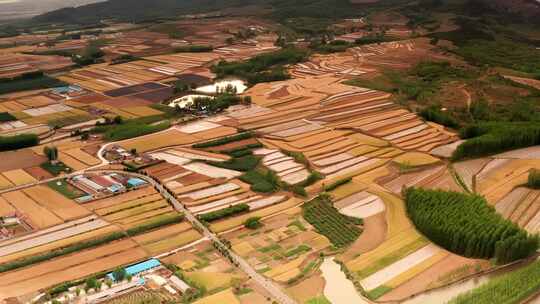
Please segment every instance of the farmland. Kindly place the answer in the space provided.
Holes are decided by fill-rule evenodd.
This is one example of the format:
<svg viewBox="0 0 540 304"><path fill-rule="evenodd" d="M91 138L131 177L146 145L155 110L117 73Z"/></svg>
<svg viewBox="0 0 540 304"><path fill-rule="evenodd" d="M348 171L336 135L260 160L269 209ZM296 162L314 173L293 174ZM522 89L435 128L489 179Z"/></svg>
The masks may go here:
<svg viewBox="0 0 540 304"><path fill-rule="evenodd" d="M526 7L530 17L521 19L518 1L512 1L512 18L499 12L507 3L476 1L469 3L388 3L384 1L320 1L300 4L281 1L240 1L234 4L154 1L150 6L133 2L126 11L121 0L113 8L110 1L48 14L23 22L0 26L0 276L0 303L25 302L184 303L209 304L384 302L393 303L422 301L425 296L451 290L452 303L493 302L516 303L537 295L537 262L525 260L536 255L540 225L538 94L537 30L520 23L538 17L532 3ZM452 285L467 286L468 279L488 283L458 296Z"/></svg>

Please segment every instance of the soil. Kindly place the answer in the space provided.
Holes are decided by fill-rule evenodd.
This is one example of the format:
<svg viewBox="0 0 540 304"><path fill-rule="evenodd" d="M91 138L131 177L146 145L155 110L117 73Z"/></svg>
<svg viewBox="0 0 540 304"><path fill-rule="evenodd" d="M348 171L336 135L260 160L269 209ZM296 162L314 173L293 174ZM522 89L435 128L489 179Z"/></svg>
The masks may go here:
<svg viewBox="0 0 540 304"><path fill-rule="evenodd" d="M24 170L35 178L35 179L40 180L48 179L54 177L52 174L42 168L38 166L36 166L34 167L27 168Z"/></svg>
<svg viewBox="0 0 540 304"><path fill-rule="evenodd" d="M325 283L325 281L319 274L312 276L289 288L287 290L298 303L305 303L311 299L322 295Z"/></svg>
<svg viewBox="0 0 540 304"><path fill-rule="evenodd" d="M363 231L359 238L341 255L340 259L346 262L353 259L359 255L372 250L378 247L382 243L383 243L386 237L387 229L386 216L384 212L364 219Z"/></svg>
<svg viewBox="0 0 540 304"><path fill-rule="evenodd" d="M33 167L38 166L46 161L47 161L46 157L38 155L30 149L24 149L22 150L3 152L0 153L0 159L2 160L0 163L0 172L8 171L17 169Z"/></svg>

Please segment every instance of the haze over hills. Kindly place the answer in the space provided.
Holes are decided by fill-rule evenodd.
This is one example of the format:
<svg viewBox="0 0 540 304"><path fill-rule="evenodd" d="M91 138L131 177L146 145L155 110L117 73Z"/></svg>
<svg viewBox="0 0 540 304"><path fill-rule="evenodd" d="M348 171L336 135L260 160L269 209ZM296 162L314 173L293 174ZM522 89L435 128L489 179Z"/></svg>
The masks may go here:
<svg viewBox="0 0 540 304"><path fill-rule="evenodd" d="M31 17L64 7L74 7L98 2L103 0L38 0L40 1L32 0L0 0L0 20L14 19Z"/></svg>

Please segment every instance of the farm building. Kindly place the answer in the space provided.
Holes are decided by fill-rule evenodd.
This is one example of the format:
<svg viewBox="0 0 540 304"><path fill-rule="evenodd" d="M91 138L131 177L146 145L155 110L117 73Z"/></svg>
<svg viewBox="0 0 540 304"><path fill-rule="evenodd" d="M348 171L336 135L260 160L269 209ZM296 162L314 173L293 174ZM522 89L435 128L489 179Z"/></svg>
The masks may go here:
<svg viewBox="0 0 540 304"><path fill-rule="evenodd" d="M173 286L177 288L181 293L184 293L191 287L175 275L174 275L169 278L169 279Z"/></svg>
<svg viewBox="0 0 540 304"><path fill-rule="evenodd" d="M161 263L156 259L151 259L143 262L132 265L125 268L127 276L128 275L133 276L141 274L153 269L157 268L161 266ZM114 281L115 279L113 274L112 272L106 275L110 278L110 279Z"/></svg>

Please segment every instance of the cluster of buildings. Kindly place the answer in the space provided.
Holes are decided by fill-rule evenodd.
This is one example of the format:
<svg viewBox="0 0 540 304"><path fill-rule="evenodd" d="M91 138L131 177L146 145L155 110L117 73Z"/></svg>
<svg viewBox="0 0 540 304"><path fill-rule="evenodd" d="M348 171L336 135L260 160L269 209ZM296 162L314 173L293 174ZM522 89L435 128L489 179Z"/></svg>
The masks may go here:
<svg viewBox="0 0 540 304"><path fill-rule="evenodd" d="M126 176L118 173L109 173L105 174L85 174L77 175L69 179L68 183L85 193L85 195L76 199L77 202L82 203L90 201L95 199L117 194L124 192L129 189L135 189L143 186L147 184L147 182L139 178Z"/></svg>

